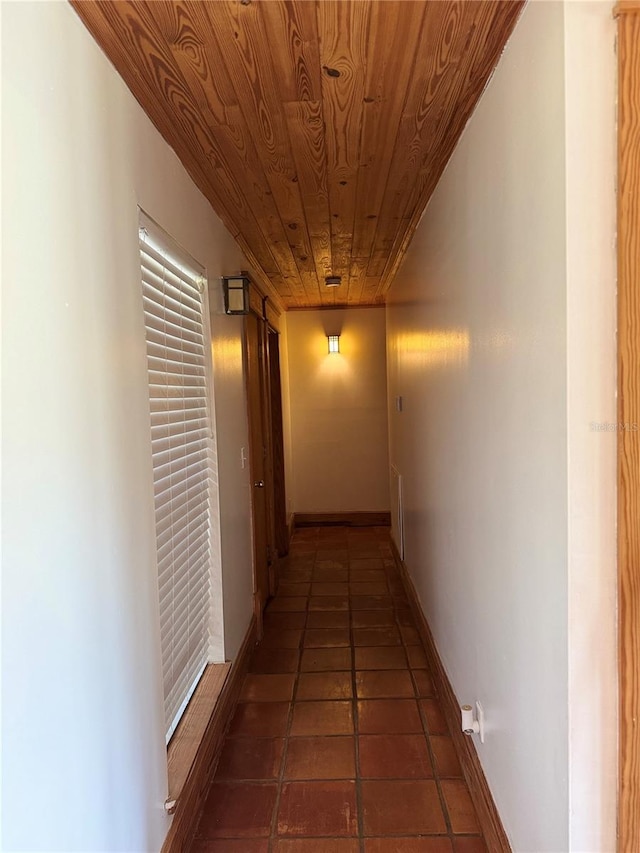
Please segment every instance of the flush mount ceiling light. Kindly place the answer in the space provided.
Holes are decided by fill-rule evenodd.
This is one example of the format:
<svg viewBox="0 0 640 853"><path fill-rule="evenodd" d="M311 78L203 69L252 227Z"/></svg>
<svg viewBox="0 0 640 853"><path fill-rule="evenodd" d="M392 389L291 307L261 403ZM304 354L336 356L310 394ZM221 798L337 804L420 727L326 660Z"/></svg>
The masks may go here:
<svg viewBox="0 0 640 853"><path fill-rule="evenodd" d="M341 276L326 276L325 279L325 285L328 287L335 287L340 286L341 282Z"/></svg>
<svg viewBox="0 0 640 853"><path fill-rule="evenodd" d="M242 273L234 276L222 276L224 297L225 313L229 315L245 315L249 313L250 307L250 301L249 292L250 280L247 275Z"/></svg>
<svg viewBox="0 0 640 853"><path fill-rule="evenodd" d="M340 352L339 344L339 340L340 336L338 335L328 335L328 352L331 354Z"/></svg>

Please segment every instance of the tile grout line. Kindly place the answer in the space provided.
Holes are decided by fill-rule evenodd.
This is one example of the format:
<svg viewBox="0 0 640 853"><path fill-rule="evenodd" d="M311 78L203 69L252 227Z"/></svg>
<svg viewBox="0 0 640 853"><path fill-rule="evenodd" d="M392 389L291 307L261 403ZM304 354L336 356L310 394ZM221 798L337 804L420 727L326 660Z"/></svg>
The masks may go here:
<svg viewBox="0 0 640 853"><path fill-rule="evenodd" d="M306 700L298 699L303 671L303 656L306 649L312 652L346 647L331 644L324 646L306 646L307 635L310 630L311 606L313 583L334 583L323 579L316 579L315 574L319 557L337 562L344 561L344 556L336 557L336 552L346 552L347 608L347 621L349 640L349 657L351 664L351 676L354 756L355 764L355 787L358 836L341 836L345 841L350 838L360 853L364 853L366 845L364 826L363 795L360 762L360 725L358 709L358 694L356 653L358 649L355 624L358 611L351 608L353 595L376 596L383 593L366 593L359 591L352 594L352 573L358 571L383 571L385 584L387 589L385 595L389 597L391 606L380 607L380 612L391 612L392 623L400 641L391 645L380 642L368 643L366 648L402 648L405 665L409 674L413 692L412 700L417 703L422 732L419 733L426 739L426 744L445 827L441 833L427 833L431 837L448 838L454 849L457 838L471 838L484 840L482 833L468 832L454 833L442 785L444 780L459 778L454 776L446 775L442 778L436 764L436 758L429 726L429 715L422 703L423 697L418 677L423 671L432 683L433 678L429 667L419 657L425 654L421 638L411 633L416 631L415 617L403 590L397 583L398 575L397 569L391 561L382 541L374 540L368 548L365 540L357 540L355 561L378 559L382 560L382 568L372 567L368 569L357 568L353 566L350 547L351 539L347 538L346 547L342 540L328 541L317 537L317 541L307 543L314 546L314 551L304 551L298 570L303 575L311 574L309 578L304 577L304 582L309 584L304 611L304 619L298 621L300 633L297 646L297 664L291 689L290 705L284 734L280 768L277 778L264 780L264 784L275 782L276 788L276 797L270 825L270 833L268 837L264 837L269 853L275 853L280 839L278 832L278 821L284 786L287 782L286 777L286 767L289 747L291 743L294 714L296 705L300 706ZM296 575L295 563L298 559L294 556L294 567L289 563L286 584L301 583L300 575ZM426 684L425 691L428 696L433 697L434 706L442 706L437 693ZM294 843L298 839L308 838L320 841L320 837L312 835L281 836ZM362 629L387 631L387 625L370 625L362 624ZM417 838L413 833L396 832L390 837ZM260 784L261 780L241 780L236 778L228 781L235 783L242 782ZM371 552L374 542L379 556L374 558L372 554L362 554L365 550ZM386 667L367 671L374 672L388 672L398 667ZM293 611L275 609L274 616L285 615ZM289 596L277 594L276 598L297 597L295 587ZM389 781L405 781L405 776L397 777L384 777ZM310 779L296 779L296 781L313 783L319 780L312 776ZM327 671L321 667L308 672L320 674ZM276 633L288 626L285 618L284 623L285 627L273 626ZM436 732L451 739L451 733L448 728L445 732ZM326 836L324 842L337 840L338 836ZM359 576L357 583L370 583ZM326 611L317 611L329 613L337 612L328 607ZM383 696L373 696L373 700L387 698ZM333 778L322 781L332 782L341 781ZM383 635L374 635L374 640L381 639ZM379 662L391 662L382 657ZM284 659L281 666L289 666ZM369 582L374 583L382 582L377 579ZM393 737L394 733L389 731L388 736ZM344 736L337 734L324 737ZM322 701L316 698L307 701ZM323 630L323 625L315 630ZM333 552L332 558L326 556ZM274 670L273 675L279 674ZM276 740L273 735L269 738ZM325 701L332 701L333 697Z"/></svg>
<svg viewBox="0 0 640 853"><path fill-rule="evenodd" d="M433 777L444 819L447 835L450 839L453 847L454 836L448 810L440 782L440 777L437 768L431 740L427 717L421 702L420 692L416 678L414 668L410 667L410 673L414 688L419 713L423 727L423 731L433 770ZM407 660L409 660L405 638L400 631L407 656ZM419 648L425 653L422 641L420 641ZM433 682L433 678L429 669L426 670Z"/></svg>
<svg viewBox="0 0 640 853"><path fill-rule="evenodd" d="M441 777L436 764L435 755L431 741L431 735L426 712L420 700L420 694L414 668L410 667L411 677L418 700L418 708L421 718L431 762L438 796L444 818L447 834L453 846L456 836L453 831L449 810L443 793ZM418 634L420 650L426 657L426 653L422 640ZM433 685L433 674L427 666L425 669ZM402 640L406 651L408 647L404 636L401 631ZM434 695L439 706L441 705L440 698L434 690ZM451 733L447 726L446 736L451 737ZM412 612L412 619L416 628L415 618Z"/></svg>
<svg viewBox="0 0 640 853"><path fill-rule="evenodd" d="M309 594L305 613L305 621L298 646L298 658L287 723L284 739L280 770L278 778L278 784L271 824L271 830L268 842L269 853L273 853L278 839L278 821L281 799L283 790L287 756L290 736L301 669L306 627L308 621L310 598Z"/></svg>
<svg viewBox="0 0 640 853"><path fill-rule="evenodd" d="M353 611L351 607L351 596L349 596L349 631L351 646L353 709L355 780L356 805L357 813L358 839L360 853L365 853L363 800L362 791L362 782L360 768L360 742L357 682L356 657L356 651L353 618ZM348 556L348 582L350 585L351 569L351 560Z"/></svg>

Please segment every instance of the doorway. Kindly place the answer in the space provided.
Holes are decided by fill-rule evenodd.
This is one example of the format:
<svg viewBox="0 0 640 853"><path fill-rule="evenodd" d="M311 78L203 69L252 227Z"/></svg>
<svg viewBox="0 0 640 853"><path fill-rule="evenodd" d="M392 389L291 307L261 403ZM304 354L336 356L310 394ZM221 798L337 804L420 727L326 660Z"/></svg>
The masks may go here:
<svg viewBox="0 0 640 853"><path fill-rule="evenodd" d="M279 333L266 317L253 310L246 316L245 341L247 372L247 392L249 427L251 497L252 509L254 574L254 609L259 639L263 632L263 613L267 602L275 593L277 585L277 558L286 555L288 548L284 470L284 451L279 346Z"/></svg>

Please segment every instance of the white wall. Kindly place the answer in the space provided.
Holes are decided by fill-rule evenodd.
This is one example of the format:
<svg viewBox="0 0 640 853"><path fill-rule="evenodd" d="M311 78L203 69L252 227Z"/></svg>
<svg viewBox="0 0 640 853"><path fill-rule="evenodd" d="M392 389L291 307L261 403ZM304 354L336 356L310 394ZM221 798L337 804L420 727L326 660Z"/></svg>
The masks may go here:
<svg viewBox="0 0 640 853"><path fill-rule="evenodd" d="M287 344L291 427L292 485L289 489L295 513L311 512L389 511L388 444L386 396L385 312L383 307L290 312L287 316ZM340 334L340 354L328 354L327 334Z"/></svg>
<svg viewBox="0 0 640 853"><path fill-rule="evenodd" d="M531 2L527 6L504 55L435 192L390 295L387 315L391 460L404 475L406 560L459 701L483 701L489 729L485 745L475 744L514 851L604 853L615 850L615 551L614 546L615 440L590 431L590 421L615 421L615 346L613 25L610 4L594 2ZM392 401L400 393L405 411L396 414Z"/></svg>
<svg viewBox="0 0 640 853"><path fill-rule="evenodd" d="M615 176L616 150L615 122L616 68L612 4L603 2L566 2L565 7L565 64L567 239L568 511L569 725L569 815L570 851L615 851L617 765L616 500L616 432L591 429L591 423L614 425L617 420L615 393L616 361Z"/></svg>
<svg viewBox="0 0 640 853"><path fill-rule="evenodd" d="M6 3L2 4L3 282L3 470L2 849L9 851L159 851L169 825L163 811L166 775L159 650L146 365L137 244L138 204L206 267L211 280L244 264L235 245L67 3ZM239 446L247 443L240 352L240 324L220 315L215 292L212 300L217 408L216 417L222 503L227 655L234 653L251 616L251 570L248 472L240 471Z"/></svg>

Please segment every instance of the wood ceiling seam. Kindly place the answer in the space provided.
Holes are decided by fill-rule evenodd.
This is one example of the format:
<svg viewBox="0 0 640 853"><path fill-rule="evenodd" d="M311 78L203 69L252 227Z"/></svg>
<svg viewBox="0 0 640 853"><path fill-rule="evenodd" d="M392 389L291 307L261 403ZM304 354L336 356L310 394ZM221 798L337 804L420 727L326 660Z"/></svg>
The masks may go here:
<svg viewBox="0 0 640 853"><path fill-rule="evenodd" d="M136 2L136 6L140 15L146 18L147 26L161 35L167 41L171 57L177 65L176 73L181 75L184 83L193 94L193 84L200 93L207 108L211 110L211 102L206 90L202 85L198 75L190 82L185 76L185 67L179 64L177 55L171 49L171 45L180 46L178 39L184 25L184 19L188 10L193 7L198 8L195 4L154 3L155 17L148 14L148 2ZM273 269L273 275L279 267L269 242L265 241L265 249L273 260L273 264L265 261L265 255L260 259L256 256L254 248L244 238L242 225L236 225L234 237L239 244L244 243L243 251L251 267L261 272L254 274L271 297L281 307L283 299L274 287L266 270ZM174 18L183 18L182 25L178 25L178 29L174 38L163 32L157 18L158 10L166 9L169 24L169 13L174 13ZM220 99L221 117L225 124L218 123L217 129L219 133L226 128L230 116L229 111L237 107L237 98L226 104ZM213 80L214 76L207 60L206 47L203 43L204 52L201 56L206 66L207 78ZM226 165L225 156L229 156L229 150L220 152L219 158L221 163ZM260 231L259 224L252 211L251 214L255 222L254 234ZM238 185L237 194L246 199L242 187ZM229 176L235 185L235 173L231 169ZM193 41L197 40L194 28L189 28L193 36ZM229 80L227 91L233 91ZM212 131L211 139L217 141L213 134L213 128L208 128ZM199 111L204 108L195 101ZM216 169L215 173L220 177L220 170ZM226 174L230 170L224 169L222 174ZM244 228L248 224L245 217ZM178 49L177 54L183 53ZM216 118L212 109L211 114ZM218 80L222 79L218 74ZM165 61L169 63L168 57Z"/></svg>
<svg viewBox="0 0 640 853"><path fill-rule="evenodd" d="M277 77L281 91L285 88L282 99L284 103L304 101L321 101L321 70L320 66L315 5L310 2L269 2L260 4L260 11L265 29L272 44L283 44L290 48L290 66L297 68L303 67L305 71L295 75L296 85L291 87L287 72L287 63L282 61L283 51L276 50L272 54L274 60L279 66ZM288 37L282 38L282 29L288 33ZM309 81L308 87L304 85L305 76ZM296 41L301 45L296 52Z"/></svg>
<svg viewBox="0 0 640 853"><path fill-rule="evenodd" d="M199 74L197 66L189 62L179 66L184 74L191 73L187 81L197 88L201 95L203 102L210 111L213 119L212 126L219 133L226 144L223 149L244 161L243 165L248 166L253 182L253 189L264 207L268 223L274 219L274 215L265 199L270 191L266 181L256 183L256 178L261 178L255 167L258 162L257 154L250 134L243 132L243 125L237 120L240 109L237 96L228 75L220 73L220 66L217 75L213 73L208 58L206 42L198 41L202 48L201 59L205 69L205 74ZM233 93L232 103L224 104L222 100L219 108L211 104L208 88L204 84L203 79L213 84L215 80L223 81L225 89ZM180 5L172 3L166 4L175 9L178 15L185 10L192 10L194 22L197 15L200 20L205 21L201 14L203 3L186 2ZM276 236L269 234L270 239L284 238L284 231ZM185 51L179 50L174 54L178 62L179 56ZM275 210L275 216L281 226L280 220ZM195 27L190 27L191 32L195 32ZM175 46L181 47L176 39ZM160 5L156 3L154 9ZM194 33L193 40L197 38Z"/></svg>
<svg viewBox="0 0 640 853"><path fill-rule="evenodd" d="M216 139L221 147L221 157L231 175L237 175L239 180L245 179L238 187L238 191L246 198L253 196L254 204L252 211L255 227L245 220L243 229L255 233L262 230L260 222L266 223L265 246L273 258L275 270L294 264L292 253L283 254L279 246L288 246L282 228L282 224L275 208L271 210L268 184L260 182L261 170L255 168L257 157L250 134L244 133L241 124L232 121L239 111L235 94L230 79L225 87L233 92L235 97L231 103L212 104L208 89L202 80L211 80L214 76L209 64L206 44L202 41L201 65L204 69L204 74L200 73L190 60L189 55L193 56L195 52L182 50L182 40L178 34L169 43L176 48L172 54L187 84L200 100L199 107L205 118L211 115L210 129L216 132ZM174 4L166 4L183 18L183 26L187 26L184 21L186 14L195 4L186 4L181 7ZM280 233L273 227L277 223L280 227ZM187 27L192 34L195 28ZM224 75L218 74L218 80L222 79Z"/></svg>
<svg viewBox="0 0 640 853"><path fill-rule="evenodd" d="M418 51L413 83L409 91L398 129L396 155L389 177L377 225L368 271L369 275L381 275L398 230L407 219L405 212L408 206L410 189L416 178L417 159L421 163L433 148L424 127L429 124L437 129L440 113L434 114L439 99L446 98L449 79L455 77L457 67L464 50L464 32L471 29L463 13L464 4L435 3L429 6L423 24L424 61L420 63Z"/></svg>
<svg viewBox="0 0 640 853"><path fill-rule="evenodd" d="M260 233L259 225L252 209L246 205L246 197L233 172L225 168L225 157L218 147L217 138L205 127L200 129L210 148L208 154L202 141L195 132L191 135L184 113L179 113L184 120L182 124L186 137L194 139L219 180L215 190L210 175L205 174L204 179L205 186L208 190L205 194L214 207L222 202L226 211L233 209L235 214L227 214L233 225L232 232L235 239L241 231L250 231L257 235ZM155 36L154 47L165 65L168 77L173 71L174 84L182 82L182 91L188 90L192 92L179 68L171 64L173 57L168 49L168 55L163 51L160 41L163 37L159 32L154 18L150 17L147 3L132 4L141 19L145 21L147 33ZM275 273L278 269L277 263L266 242L260 247L254 242L252 255L266 272ZM199 116L200 106L193 99L190 104L190 112L196 126ZM165 92L165 101L159 101L160 112L165 112L167 100ZM260 255L255 250L260 248Z"/></svg>
<svg viewBox="0 0 640 853"><path fill-rule="evenodd" d="M460 113L462 92L469 94L468 78L473 76L474 51L467 50L473 36L481 45L489 37L494 20L491 13L496 4L474 4L475 20L471 19L469 32L457 63L445 62L443 67L454 66L459 70L450 80L443 74L440 78L437 90L432 93L431 102L426 105L424 96L418 113L428 118L439 91L444 91L444 97L430 134L425 134L424 129L413 131L413 137L406 147L416 151L416 163L411 165L411 170L417 168L417 175L405 196L392 242L380 253L384 262L379 272L388 276L389 268L397 259L399 241L410 232L415 223L416 205L421 200L420 217L458 138L450 132ZM429 151L420 151L420 139L425 136L431 137L435 133L435 138L431 144L431 150L439 156L431 156ZM468 98L469 110L463 111L466 120L475 107L475 99ZM484 16L485 26L478 26L478 16ZM449 145L453 138L453 146ZM449 96L454 91L454 97Z"/></svg>
<svg viewBox="0 0 640 853"><path fill-rule="evenodd" d="M376 62L378 98L374 99L371 107L365 110L362 132L361 162L358 177L358 200L360 204L356 209L352 253L357 258L370 257L379 215L389 182L393 155L397 145L401 116L405 112L411 86L410 71L417 63L419 46L423 42L427 4L412 4L407 8L420 20L407 19L398 14L397 2L392 5L386 2L382 8L394 9L395 26L391 37L389 33L389 22L381 11L377 17L375 35L380 34L383 40L383 46L392 57L400 57L398 68L387 73L383 63L382 72ZM397 99L396 115L391 120L387 114L383 125L383 117L376 113L377 101L388 101L392 114L394 110L393 88L398 85L398 80L407 80L402 99ZM377 162L388 163L384 182L373 180L373 205L366 194L371 172L370 166ZM375 140L370 162L362 162L367 156L362 154L368 136ZM367 73L367 102L371 99L375 79ZM385 128L392 128L392 143L390 134L385 138ZM368 126L368 117L374 126ZM365 189L360 188L364 178Z"/></svg>
<svg viewBox="0 0 640 853"><path fill-rule="evenodd" d="M369 34L371 4L346 4L330 0L320 0L316 4L320 58L323 70L322 85L323 112L327 129L327 167L331 226L332 274L341 276L347 288L344 294L330 293L330 300L335 304L337 299L347 300L356 206L357 178L362 133L363 107L368 56L367 49Z"/></svg>
<svg viewBox="0 0 640 853"><path fill-rule="evenodd" d="M268 240L272 253L276 253L280 260L280 270L288 277L288 281L293 284L296 301L304 300L304 293L300 292L301 287L294 287L298 277L297 266L286 236L282 219L279 214L276 205L276 216L279 226L278 233L271 232ZM248 137L251 141L250 156L254 160L251 152L255 152L255 161L261 163L261 159L254 143L252 135L248 132ZM222 55L222 49L215 35L214 28L210 19L208 19L210 32L218 47L218 52ZM246 127L249 128L244 112L240 106L239 111ZM268 193L273 194L272 186L267 180ZM255 169L251 172L260 174L261 169ZM223 66L227 67L223 59Z"/></svg>
<svg viewBox="0 0 640 853"><path fill-rule="evenodd" d="M285 306L359 304L381 302L405 254L428 199L495 66L524 3L518 0L479 3L469 0L357 2L353 0L254 0L247 4L233 0L72 0L72 4L134 94L241 247L262 288ZM340 288L325 288L322 281L328 272L340 273L344 281Z"/></svg>
<svg viewBox="0 0 640 853"><path fill-rule="evenodd" d="M333 270L337 267L337 261L334 255L334 231L330 200L329 181L328 177L330 169L329 158L329 151L326 142L328 124L326 116L324 96L322 59L322 51L319 14L319 0L315 0L313 5L316 24L315 28L318 45L318 72L320 76L320 110L324 132L324 139L323 148L325 164L324 173L326 177L327 203L327 213L330 265L328 275L338 274ZM327 289L325 284L325 289L321 294L320 305L327 307L335 305L337 297L335 288Z"/></svg>
<svg viewBox="0 0 640 853"><path fill-rule="evenodd" d="M308 221L307 212L302 186L299 186L302 216L304 227L303 235L308 239L308 244L303 247L304 258L299 258L295 256L300 276L307 298L319 298L321 285L319 279L316 258L316 251ZM263 29L268 30L270 21L273 26L274 22L266 12L267 8L271 10L281 10L287 13L285 17L287 21L292 22L292 16L303 11L298 4L260 4L258 8L263 20ZM286 45L294 44L295 34L299 35L300 44L310 47L314 41L308 30L306 39L299 18L295 17L296 26L286 27L289 37L283 40ZM299 173L295 156L295 147L292 143L291 136L291 130L283 107L283 120L287 133L287 140L292 162L296 171L296 177L299 184ZM286 78L286 74L278 74L276 78L280 87ZM314 73L310 72L307 76L311 81ZM299 68L301 63L296 62L294 67ZM307 27L311 20L307 14ZM307 261L309 257L313 258L312 262ZM296 74L296 80L301 78ZM302 65L306 68L306 62Z"/></svg>
<svg viewBox="0 0 640 853"><path fill-rule="evenodd" d="M111 42L111 50L107 39L102 38L101 46L112 60L114 54L119 54L123 66L129 66L131 79L130 86L132 93L164 138L171 136L172 120L164 113L164 103L158 96L157 91L133 63L132 53L122 48L122 41L131 45L135 51L136 45L127 29L119 26L119 20L108 15L114 4L103 2L91 2L91 0L71 0L72 5L83 21L91 30L105 33L105 27L100 25L100 21L106 21L108 28L120 31L120 38ZM226 226L235 238L238 232L236 223L229 213L219 194L211 185L209 177L202 169L201 164L182 146L182 156L176 151L185 168L202 192L202 185L209 188L209 194L214 196L217 209ZM155 109L149 111L149 102L155 104Z"/></svg>
<svg viewBox="0 0 640 853"><path fill-rule="evenodd" d="M240 230L235 219L227 211L227 205L222 200L218 192L213 189L209 176L202 171L199 163L195 162L195 169L190 161L189 152L177 150L186 169L213 205L234 238L238 239ZM147 98L157 104L150 117L165 138L171 135L167 131L167 127L171 127L171 121L165 113L165 104L156 94L162 87L152 88L145 77L134 68L132 74L142 89L146 90ZM108 23L112 29L121 30L120 38L116 40L116 46L121 48L122 43L128 44L135 50L137 46L129 29L118 27L119 20L109 16L115 5L110 3L98 4L77 4L82 18L86 19L87 15L97 11L103 15L106 9ZM245 242L245 251L252 266L275 270L278 268L275 262L267 263L265 254L259 260L252 249ZM141 104L148 107L148 100L145 105L145 96L134 90L133 93ZM131 51L120 49L125 64L130 60ZM280 295L271 288L272 295L282 304ZM144 4L135 4L137 11L144 12ZM169 62L165 55L164 60L169 67ZM258 231L257 223L254 231ZM150 73L152 68L148 65Z"/></svg>
<svg viewBox="0 0 640 853"><path fill-rule="evenodd" d="M392 150L388 152L384 143L390 141L388 136L380 147L378 140L385 135L380 132L380 119L374 112L379 102L386 103L388 94L385 90L387 79L383 53L381 66L375 61L376 73L380 81L378 85L379 98L372 99L374 79L370 74L371 62L367 70L365 104L374 103L369 111L365 105L362 126L361 153L357 181L357 191L348 297L348 304L359 304L364 297L365 287L371 286L367 284L367 266L376 229L378 217L390 176L392 155L397 143L400 117L406 104L409 93L410 84L407 76L401 71L393 76L393 84L397 85L397 79L407 79L397 118L386 122L388 128L394 125ZM421 39L427 6L408 6L413 11L419 7L419 27L409 25L409 32L415 31L413 46L407 49L406 34L402 33L399 45L397 39L399 27L395 28L390 39L387 18L380 23L381 12L375 22L374 43L374 54L377 33L384 32L383 43L386 49L388 45L391 56L402 56L401 62L407 62L410 68L415 66L418 47ZM379 191L380 181L374 181L374 197L377 189L380 195L379 201L372 205L366 195L367 184L372 173L369 167L378 162L388 162L383 188ZM364 152L368 135L375 140L370 162L364 162L367 158ZM383 9L394 9L394 18L398 22L398 4L384 3ZM362 244L361 231L369 234L366 253ZM374 121L373 127L368 127L368 118L371 114ZM375 214L368 213L375 208ZM376 158L379 152L382 156Z"/></svg>
<svg viewBox="0 0 640 853"><path fill-rule="evenodd" d="M309 243L309 253L313 259L312 263L313 269L298 266L298 272L308 298L320 299L322 287L320 279L322 271L326 265L326 260L323 264L321 236L312 234L309 222L307 197L316 200L323 196L323 178L321 174L315 183L311 176L316 172L313 167L313 161L319 158L306 157L310 163L309 167L300 152L307 154L313 151L318 143L314 145L313 106L315 102L307 101L282 103L283 113L287 130L290 148L302 205L303 223ZM323 137L320 133L317 137L321 148ZM326 185L324 193L326 202ZM295 144L302 142L306 144Z"/></svg>
<svg viewBox="0 0 640 853"><path fill-rule="evenodd" d="M447 92L454 90L454 96L444 101L445 120L440 120L435 129L436 136L432 146L440 154L436 160L431 160L427 166L423 158L413 190L408 196L401 220L407 224L396 229L394 241L386 253L386 262L382 272L381 293L386 292L404 256L420 218L455 146L461 132L473 111L486 83L487 77L495 65L492 56L483 51L480 73L475 65L478 58L474 52L466 50L463 55L461 71L454 79L453 85L447 85ZM484 46L495 31L495 11L499 4L477 4L474 24L476 37Z"/></svg>
<svg viewBox="0 0 640 853"><path fill-rule="evenodd" d="M481 57L470 53L468 71L459 76L460 86L454 102L458 108L452 108L450 118L436 143L441 156L420 190L416 191L416 198L409 201L408 208L414 210L406 228L398 231L385 268L382 274L379 292L383 298L389 288L407 251L423 213L461 136L492 76L508 39L525 4L514 0L504 0L495 4L493 14L488 17L485 29L486 35L482 42L485 48ZM502 28L496 27L496 10L509 9L510 15L505 19L502 15ZM491 46L487 51L486 46L490 40Z"/></svg>
<svg viewBox="0 0 640 853"><path fill-rule="evenodd" d="M277 90L270 62L258 62L257 49L253 42L255 30L261 35L261 45L266 45L261 19L253 4L245 6L230 3L225 0L218 0L206 6L214 37L220 46L220 39L226 36L224 42L227 47L222 56L239 100L241 110L248 127L255 129L254 141L270 187L276 201L284 232L293 225L299 237L303 240L303 256L293 253L298 273L298 282L290 282L294 288L303 290L306 298L317 298L319 294L318 283L309 293L310 279L303 279L301 272L310 270L301 267L301 257L307 259L311 251L302 204L296 182L288 135L274 94Z"/></svg>
<svg viewBox="0 0 640 853"><path fill-rule="evenodd" d="M227 74L222 73L219 68L216 74L210 64L205 37L199 34L207 31L207 21L202 2L183 0L179 3L171 2L153 2L153 17L158 23L159 29L163 31L162 23L164 19L167 31L163 33L175 58L184 52L190 59L190 65L195 71L206 101L212 110L216 122L223 125L228 123L228 108L239 106L237 95ZM175 34L171 34L170 25L175 26ZM162 14L164 8L166 13Z"/></svg>
<svg viewBox="0 0 640 853"><path fill-rule="evenodd" d="M337 297L336 288L328 288L326 284L327 277L335 274L334 269L336 263L334 251L332 220L330 202L329 175L329 155L326 142L327 132L327 124L323 91L320 37L318 26L318 14L317 1L313 4L316 26L316 37L318 45L318 71L320 83L319 114L322 126L321 165L324 188L324 206L326 210L326 228L323 234L317 238L327 250L326 261L323 266L324 272L324 278L320 283L321 290L320 297L320 306L329 307L335 305Z"/></svg>
<svg viewBox="0 0 640 853"><path fill-rule="evenodd" d="M326 301L327 295L324 283L326 276L331 274L332 266L332 254L328 187L326 167L325 124L322 108L322 100L317 102L305 101L284 103L283 108L286 120L292 152L300 189L307 227L316 269L319 292L318 297L321 304ZM316 208L316 215L311 219L317 223L324 213L325 227L311 227L309 223L309 213ZM318 152L317 157L313 156L313 150ZM314 122L314 109L316 113Z"/></svg>
<svg viewBox="0 0 640 853"><path fill-rule="evenodd" d="M364 283L364 278L366 275L367 258L352 258L350 264L347 297L347 304L352 305L358 304L362 295Z"/></svg>
<svg viewBox="0 0 640 853"><path fill-rule="evenodd" d="M137 47L130 29L120 25L120 19L115 17L114 4L108 3L98 3L74 2L73 6L83 20L91 29L96 28L102 33L115 31L120 34L109 49L108 40L102 39L102 47L113 60L113 54L120 54L123 66L130 64ZM238 241L240 233L236 220L227 212L227 206L211 182L209 175L203 172L200 163L190 156L190 151L182 146L176 145L175 150L187 172L216 211L233 237ZM171 137L172 122L166 111L166 104L158 95L159 87L152 87L148 80L136 67L131 67L131 78L132 93L147 112L151 120L165 139ZM253 250L247 253L249 262L254 266L260 269L260 263L257 259ZM137 11L142 10L143 4L128 4ZM109 25L107 30L98 23L102 19ZM149 110L149 102L155 104L155 109ZM276 292L274 297L282 304L280 297ZM129 51L124 48L128 44L133 50ZM121 8L126 9L124 3Z"/></svg>

